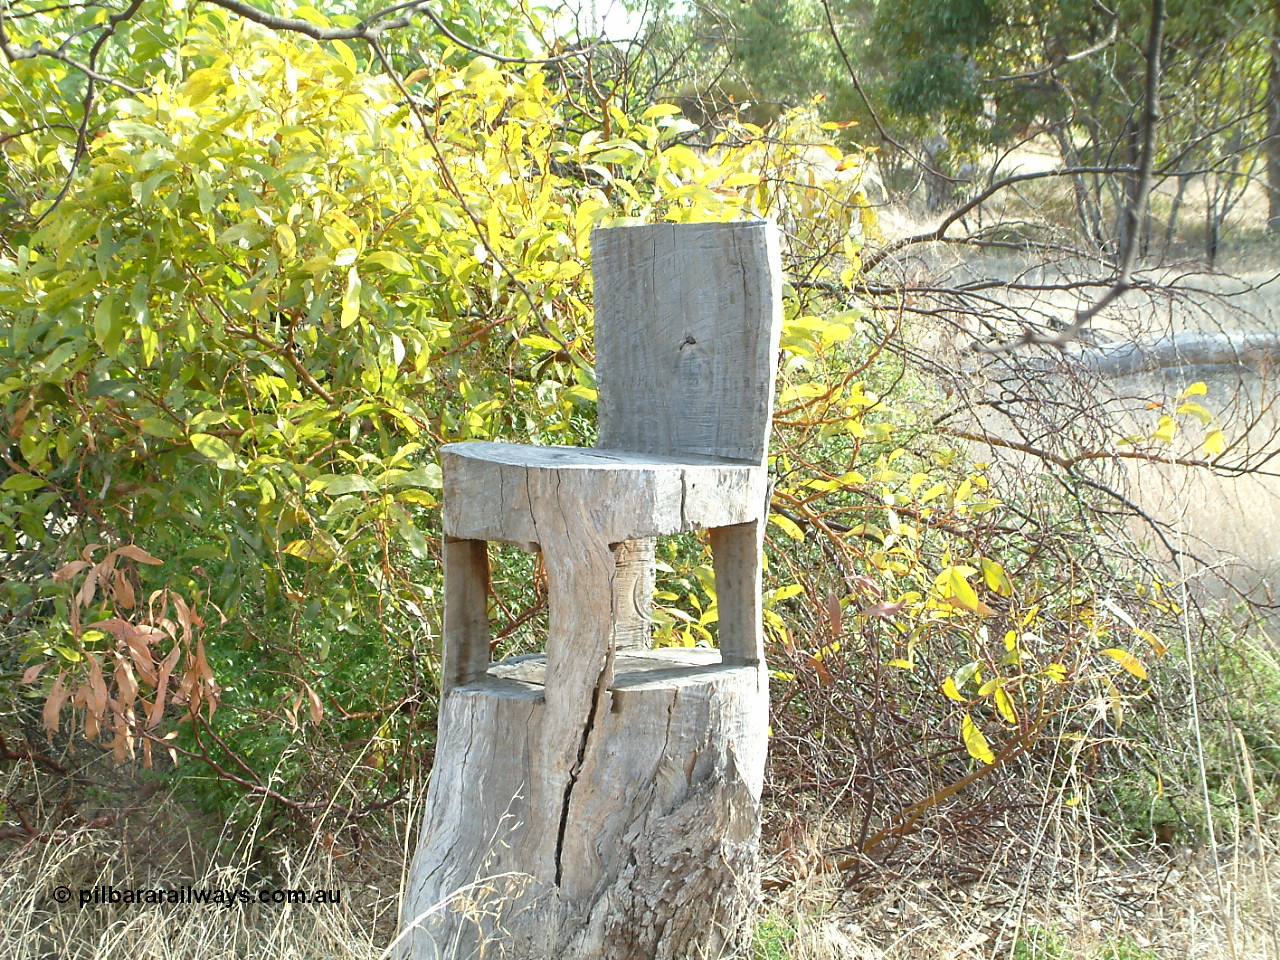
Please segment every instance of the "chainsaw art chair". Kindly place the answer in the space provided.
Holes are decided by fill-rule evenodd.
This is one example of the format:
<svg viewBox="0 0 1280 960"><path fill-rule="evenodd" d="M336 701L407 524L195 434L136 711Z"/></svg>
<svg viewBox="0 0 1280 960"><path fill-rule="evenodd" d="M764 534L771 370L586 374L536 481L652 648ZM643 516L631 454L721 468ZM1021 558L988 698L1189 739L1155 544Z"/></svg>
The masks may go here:
<svg viewBox="0 0 1280 960"><path fill-rule="evenodd" d="M402 914L409 957L470 956L497 940L512 957L667 957L685 924L695 922L702 948L734 938L756 882L760 797L766 745L767 688L761 620L761 546L767 511L766 455L781 318L781 275L777 227L768 221L660 225L599 228L592 234L599 439L594 449L472 441L443 446L444 609L441 729L420 844ZM653 538L708 529L717 595L719 650L650 649L648 613L653 589ZM489 540L540 550L548 579L548 632L544 653L491 664ZM518 876L521 883L498 890L487 878Z"/></svg>

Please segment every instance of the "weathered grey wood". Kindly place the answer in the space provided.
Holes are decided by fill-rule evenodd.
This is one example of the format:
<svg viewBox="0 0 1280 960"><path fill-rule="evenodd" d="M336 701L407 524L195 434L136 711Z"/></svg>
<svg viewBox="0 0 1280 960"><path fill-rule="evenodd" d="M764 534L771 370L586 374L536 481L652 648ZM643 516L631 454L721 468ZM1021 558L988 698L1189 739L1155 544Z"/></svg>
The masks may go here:
<svg viewBox="0 0 1280 960"><path fill-rule="evenodd" d="M486 543L482 540L463 540L446 538L444 545L444 604L442 684L442 697L455 687L482 677L490 660L490 634L487 611L490 574Z"/></svg>
<svg viewBox="0 0 1280 960"><path fill-rule="evenodd" d="M719 617L719 642L725 663L755 664L764 662L762 614L761 557L764 524L760 520L746 523L711 529L710 534Z"/></svg>
<svg viewBox="0 0 1280 960"><path fill-rule="evenodd" d="M613 583L612 641L615 651L646 649L651 646L651 614L656 577L655 562L656 539L650 537L624 541L618 545L616 552L617 566Z"/></svg>
<svg viewBox="0 0 1280 960"><path fill-rule="evenodd" d="M482 442L444 445L445 691L423 830L402 910L402 958L512 957L521 960L635 960L726 957L745 945L757 892L759 812L767 737L767 684L761 633L760 543L767 512L765 457L781 311L776 228L759 223L618 228L594 234L600 444L591 450ZM648 650L654 536L711 529L723 656L714 651ZM484 542L494 540L540 549L548 578L548 632L545 655L489 666Z"/></svg>
<svg viewBox="0 0 1280 960"><path fill-rule="evenodd" d="M527 746L542 741L548 710L537 675L544 662L525 663L524 680L490 678L458 689L444 704L428 811L403 910L405 927L418 914L429 914L402 944L406 956L530 960L639 960L730 956L745 949L757 895L759 809L766 747L767 692L762 671L752 667L700 666L692 651L653 651L674 656L621 674L600 700L596 734L589 738L564 824L561 880L529 870L529 854L545 840L545 818L522 775L532 762Z"/></svg>
<svg viewBox="0 0 1280 960"><path fill-rule="evenodd" d="M441 446L440 453L446 489L467 490L466 496L446 497L443 509L444 533L453 538L542 544L531 496L531 477L556 497L597 512L601 534L609 543L737 524L759 517L764 507L767 478L762 467L685 454L665 457L619 451L562 447L538 447L492 442L476 442Z"/></svg>
<svg viewBox="0 0 1280 960"><path fill-rule="evenodd" d="M762 464L765 458L781 320L781 269L776 225L763 221L731 223L659 224L598 230L592 235L600 447L664 454L687 451Z"/></svg>
<svg viewBox="0 0 1280 960"><path fill-rule="evenodd" d="M1280 359L1280 333L1265 331L1219 333L1190 331L1148 340L1116 343L1081 349L1074 355L1081 365L1100 376L1111 378L1158 370L1224 365L1260 370Z"/></svg>

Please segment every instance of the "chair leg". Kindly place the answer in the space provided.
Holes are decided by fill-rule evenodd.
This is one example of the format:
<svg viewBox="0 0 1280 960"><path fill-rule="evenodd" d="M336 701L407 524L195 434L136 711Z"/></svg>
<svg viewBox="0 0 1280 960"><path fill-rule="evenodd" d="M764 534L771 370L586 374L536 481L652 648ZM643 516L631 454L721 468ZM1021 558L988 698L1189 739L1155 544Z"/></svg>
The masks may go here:
<svg viewBox="0 0 1280 960"><path fill-rule="evenodd" d="M745 523L710 529L710 535L719 617L719 638L722 660L724 664L758 664L764 661L762 623L761 560L763 525L759 520Z"/></svg>
<svg viewBox="0 0 1280 960"><path fill-rule="evenodd" d="M463 540L446 538L444 545L444 600L442 694L447 695L454 687L475 681L484 676L490 660L490 636L487 607L490 573L486 540Z"/></svg>
<svg viewBox="0 0 1280 960"><path fill-rule="evenodd" d="M612 586L613 600L613 646L615 650L647 650L652 646L651 627L651 615L655 582L655 562L656 538L642 538L618 543L616 553L616 571Z"/></svg>

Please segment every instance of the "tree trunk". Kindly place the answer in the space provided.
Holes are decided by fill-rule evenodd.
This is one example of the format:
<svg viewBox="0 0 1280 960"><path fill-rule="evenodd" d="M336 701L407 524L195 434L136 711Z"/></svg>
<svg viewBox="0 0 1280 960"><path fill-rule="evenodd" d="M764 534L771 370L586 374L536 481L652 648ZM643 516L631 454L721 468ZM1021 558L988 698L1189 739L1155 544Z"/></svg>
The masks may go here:
<svg viewBox="0 0 1280 960"><path fill-rule="evenodd" d="M524 779L548 714L543 692L545 659L540 655L493 665L489 679L458 688L445 700L421 844L413 864L402 914L401 958L508 958L516 960L636 960L728 957L746 950L758 892L758 831L766 745L767 679L762 665L720 666L715 651L668 649L616 654L614 681L596 708L595 729L585 743L570 803L567 794L543 809ZM541 858L537 850L555 850L555 857Z"/></svg>
<svg viewBox="0 0 1280 960"><path fill-rule="evenodd" d="M1280 361L1280 333L1265 331L1253 333L1182 333L1145 341L1117 343L1081 350L1075 355L1078 362L1091 371L1106 379L1165 369L1190 370L1203 367L1229 367L1241 369L1261 369Z"/></svg>

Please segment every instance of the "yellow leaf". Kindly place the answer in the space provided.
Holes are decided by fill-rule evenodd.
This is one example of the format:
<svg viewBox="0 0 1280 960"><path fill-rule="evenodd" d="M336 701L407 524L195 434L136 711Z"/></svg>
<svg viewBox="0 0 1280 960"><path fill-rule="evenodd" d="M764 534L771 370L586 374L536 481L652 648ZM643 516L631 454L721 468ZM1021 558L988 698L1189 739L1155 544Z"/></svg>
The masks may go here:
<svg viewBox="0 0 1280 960"><path fill-rule="evenodd" d="M300 558L308 562L318 563L331 561L335 554L324 544L315 540L295 540L288 543L283 549L283 553Z"/></svg>
<svg viewBox="0 0 1280 960"><path fill-rule="evenodd" d="M795 522L780 514L774 513L769 514L769 521L777 526L789 537L796 540L804 540L805 536L804 532Z"/></svg>
<svg viewBox="0 0 1280 960"><path fill-rule="evenodd" d="M1186 401L1179 405L1177 409L1177 414L1189 414L1196 418L1200 423L1206 425L1210 423L1213 418L1211 413L1201 405L1193 401Z"/></svg>
<svg viewBox="0 0 1280 960"><path fill-rule="evenodd" d="M680 107L674 104L668 103L658 103L647 108L641 115L642 119L646 120L658 117L674 115L682 112Z"/></svg>
<svg viewBox="0 0 1280 960"><path fill-rule="evenodd" d="M1204 452L1207 456L1214 457L1221 455L1226 450L1226 443L1225 436L1222 430L1218 429L1214 429L1208 433L1204 441L1203 448Z"/></svg>
<svg viewBox="0 0 1280 960"><path fill-rule="evenodd" d="M1168 650L1167 645L1162 642L1155 634L1142 628L1134 627L1134 633L1151 645L1158 657L1163 657Z"/></svg>
<svg viewBox="0 0 1280 960"><path fill-rule="evenodd" d="M1166 443L1171 443L1178 430L1178 423L1173 417L1166 415L1160 417L1157 429L1151 436L1150 439L1160 441Z"/></svg>
<svg viewBox="0 0 1280 960"><path fill-rule="evenodd" d="M1181 399L1186 397L1203 395L1207 394L1207 384L1202 381L1198 381L1191 384L1180 393L1178 398Z"/></svg>
<svg viewBox="0 0 1280 960"><path fill-rule="evenodd" d="M1136 677L1143 680L1147 680L1147 673L1142 663L1128 651L1120 648L1109 648L1101 651L1101 653L1113 659L1125 670Z"/></svg>
<svg viewBox="0 0 1280 960"><path fill-rule="evenodd" d="M987 586L991 591L999 596L1010 596L1013 592L1013 585L1002 565L993 560L982 558L980 562L984 580Z"/></svg>
<svg viewBox="0 0 1280 960"><path fill-rule="evenodd" d="M889 665L901 668L907 670L914 670L914 664L910 661L899 658L896 658L889 661Z"/></svg>
<svg viewBox="0 0 1280 960"><path fill-rule="evenodd" d="M970 715L966 713L962 720L962 737L966 748L970 756L986 764L991 764L995 763L995 758L985 737L977 727Z"/></svg>
<svg viewBox="0 0 1280 960"><path fill-rule="evenodd" d="M999 687L994 692L994 700L997 709L1003 719L1010 724L1015 724L1017 721L1017 716L1011 699L1003 687Z"/></svg>
<svg viewBox="0 0 1280 960"><path fill-rule="evenodd" d="M941 573L938 579L944 591L944 598L951 600L957 605L974 612L979 610L979 600L975 591L968 581L964 572L958 566L950 566Z"/></svg>
<svg viewBox="0 0 1280 960"><path fill-rule="evenodd" d="M948 676L943 682L941 687L942 691L948 698L958 702L965 702L957 687L953 677Z"/></svg>

